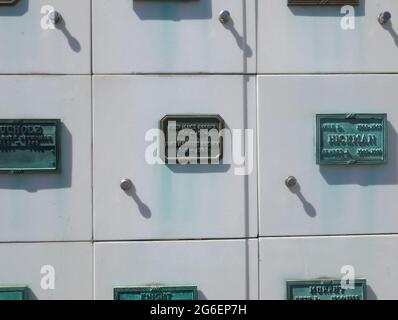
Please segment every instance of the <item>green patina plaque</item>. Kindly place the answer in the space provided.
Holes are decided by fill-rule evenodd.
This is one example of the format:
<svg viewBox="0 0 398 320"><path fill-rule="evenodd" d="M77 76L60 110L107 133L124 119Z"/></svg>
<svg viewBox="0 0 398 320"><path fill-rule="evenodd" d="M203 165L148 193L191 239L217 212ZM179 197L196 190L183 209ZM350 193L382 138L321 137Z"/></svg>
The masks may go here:
<svg viewBox="0 0 398 320"><path fill-rule="evenodd" d="M221 160L223 155L223 142L222 131L224 128L224 120L218 115L197 115L186 114L182 115L166 115L160 121L160 130L163 132L164 138L162 150L162 158L167 163L173 164L178 163L182 163L182 160L186 161L191 164L207 164Z"/></svg>
<svg viewBox="0 0 398 320"><path fill-rule="evenodd" d="M302 5L311 6L336 6L353 5L355 6L359 4L359 0L288 0L288 5L291 6L304 6Z"/></svg>
<svg viewBox="0 0 398 320"><path fill-rule="evenodd" d="M114 291L114 300L198 300L197 286L164 287L159 287L137 287L115 288Z"/></svg>
<svg viewBox="0 0 398 320"><path fill-rule="evenodd" d="M0 300L27 300L28 298L27 291L27 287L22 286L24 287L0 287Z"/></svg>
<svg viewBox="0 0 398 320"><path fill-rule="evenodd" d="M341 280L324 280L302 281L287 281L287 299L290 300L366 300L366 279L356 279L355 281L354 288L343 288L341 284Z"/></svg>
<svg viewBox="0 0 398 320"><path fill-rule="evenodd" d="M324 165L332 164L341 165L368 164L382 164L387 163L387 134L388 130L386 114L318 114L316 117L316 150L317 164Z"/></svg>
<svg viewBox="0 0 398 320"><path fill-rule="evenodd" d="M59 168L59 128L60 120L50 119L0 119L0 172L20 173L29 172L56 172Z"/></svg>

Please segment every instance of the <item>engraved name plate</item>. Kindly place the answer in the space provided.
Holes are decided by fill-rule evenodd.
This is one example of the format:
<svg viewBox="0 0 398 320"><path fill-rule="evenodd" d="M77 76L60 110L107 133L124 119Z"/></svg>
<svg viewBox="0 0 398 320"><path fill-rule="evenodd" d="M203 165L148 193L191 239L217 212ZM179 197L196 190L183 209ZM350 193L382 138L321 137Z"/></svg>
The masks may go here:
<svg viewBox="0 0 398 320"><path fill-rule="evenodd" d="M160 129L163 133L164 139L162 150L162 157L166 163L182 163L181 159L187 160L191 164L207 164L212 162L221 160L223 153L223 144L222 131L224 128L224 120L218 115L167 115L160 120Z"/></svg>
<svg viewBox="0 0 398 320"><path fill-rule="evenodd" d="M317 163L321 165L328 164L344 165L365 164L383 164L387 162L387 133L388 131L386 114L318 114L316 117L317 136L316 147Z"/></svg>
<svg viewBox="0 0 398 320"><path fill-rule="evenodd" d="M355 6L359 4L359 0L288 0L288 5L291 6L338 6L351 5Z"/></svg>
<svg viewBox="0 0 398 320"><path fill-rule="evenodd" d="M56 172L59 168L59 126L60 120L48 119L0 119L0 172L22 173L27 172Z"/></svg>
<svg viewBox="0 0 398 320"><path fill-rule="evenodd" d="M302 281L287 281L287 299L290 300L366 300L366 279L356 279L351 289L348 285L343 287L341 284L341 280L324 280Z"/></svg>
<svg viewBox="0 0 398 320"><path fill-rule="evenodd" d="M197 300L198 298L197 286L166 287L155 287L137 287L115 288L114 291L114 300Z"/></svg>
<svg viewBox="0 0 398 320"><path fill-rule="evenodd" d="M27 291L27 287L22 286L24 287L0 287L0 300L27 300L28 298Z"/></svg>

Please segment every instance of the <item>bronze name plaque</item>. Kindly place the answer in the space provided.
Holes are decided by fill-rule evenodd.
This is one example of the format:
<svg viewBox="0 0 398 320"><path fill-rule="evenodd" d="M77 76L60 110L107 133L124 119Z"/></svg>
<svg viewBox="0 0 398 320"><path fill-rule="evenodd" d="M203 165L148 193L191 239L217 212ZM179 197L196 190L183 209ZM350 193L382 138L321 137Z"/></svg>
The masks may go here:
<svg viewBox="0 0 398 320"><path fill-rule="evenodd" d="M359 0L288 0L288 5L291 6L338 6L351 5L355 6L359 4Z"/></svg>
<svg viewBox="0 0 398 320"><path fill-rule="evenodd" d="M361 114L349 113L347 114L318 114L316 118L317 134L316 132L317 156L317 164L324 165L346 165L369 164L383 164L387 163L388 148L387 137L388 127L386 114Z"/></svg>
<svg viewBox="0 0 398 320"><path fill-rule="evenodd" d="M4 287L0 286L0 301L7 300L28 300L28 287L23 286L13 287Z"/></svg>
<svg viewBox="0 0 398 320"><path fill-rule="evenodd" d="M114 288L114 300L150 300L154 301L159 300L198 300L198 291L196 286L191 286L169 287L170 286L162 287L150 287L134 287L118 288Z"/></svg>
<svg viewBox="0 0 398 320"><path fill-rule="evenodd" d="M348 300L366 300L366 279L357 279L350 285L352 286L343 287L341 280L321 280L299 281L287 281L287 300L332 300L336 301L341 300L347 301Z"/></svg>
<svg viewBox="0 0 398 320"><path fill-rule="evenodd" d="M160 129L163 134L164 140L162 144L162 157L166 164L203 164L218 163L221 159L223 155L223 138L224 120L218 115L199 115L184 114L180 115L167 115L160 120Z"/></svg>
<svg viewBox="0 0 398 320"><path fill-rule="evenodd" d="M59 134L60 120L56 119L0 119L0 172L11 173L42 172L57 172L59 168L59 160L60 142Z"/></svg>

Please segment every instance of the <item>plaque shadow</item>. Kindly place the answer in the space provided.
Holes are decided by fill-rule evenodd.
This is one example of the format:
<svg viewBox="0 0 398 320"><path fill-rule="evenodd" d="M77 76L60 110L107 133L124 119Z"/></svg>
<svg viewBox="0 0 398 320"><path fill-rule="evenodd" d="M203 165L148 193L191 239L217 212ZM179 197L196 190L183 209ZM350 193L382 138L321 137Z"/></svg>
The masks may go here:
<svg viewBox="0 0 398 320"><path fill-rule="evenodd" d="M29 7L29 0L20 0L15 3L16 4L10 5L0 5L0 16L22 16L28 11Z"/></svg>
<svg viewBox="0 0 398 320"><path fill-rule="evenodd" d="M167 20L174 21L187 20L212 19L212 0L173 0L169 1L159 0L132 0L132 6L134 11L141 20Z"/></svg>
<svg viewBox="0 0 398 320"><path fill-rule="evenodd" d="M0 174L0 189L23 190L30 192L36 192L40 190L51 189L59 189L70 188L72 184L73 151L72 144L72 136L65 124L61 122L60 125L60 153L59 166L60 168L58 173L32 173L14 174L4 173Z"/></svg>
<svg viewBox="0 0 398 320"><path fill-rule="evenodd" d="M388 132L388 161L386 164L378 165L340 165L323 165L319 166L320 173L329 185L359 185L363 186L382 185L394 185L398 184L398 158L397 151L398 153L397 144L398 144L397 133L391 123L387 120Z"/></svg>
<svg viewBox="0 0 398 320"><path fill-rule="evenodd" d="M198 290L198 300L208 300L208 299L205 294L204 294L202 290Z"/></svg>
<svg viewBox="0 0 398 320"><path fill-rule="evenodd" d="M67 28L67 24L64 18L62 18L62 20L56 25L56 29L60 30L63 33L67 40L70 47L73 51L77 53L81 51L81 46L79 41L72 35L71 34Z"/></svg>
<svg viewBox="0 0 398 320"><path fill-rule="evenodd" d="M378 300L378 298L376 294L370 285L368 285L367 284L366 289L367 300Z"/></svg>
<svg viewBox="0 0 398 320"><path fill-rule="evenodd" d="M318 6L290 6L288 7L293 14L293 15L298 16L321 17L330 17L343 18L347 13L341 13L342 6L330 6L320 5ZM361 0L358 6L353 6L355 9L355 16L358 17L365 16L366 11L365 7L366 3L366 0Z"/></svg>
<svg viewBox="0 0 398 320"><path fill-rule="evenodd" d="M27 296L28 300L39 300L37 296L36 296L33 291L29 286L26 291L27 292Z"/></svg>

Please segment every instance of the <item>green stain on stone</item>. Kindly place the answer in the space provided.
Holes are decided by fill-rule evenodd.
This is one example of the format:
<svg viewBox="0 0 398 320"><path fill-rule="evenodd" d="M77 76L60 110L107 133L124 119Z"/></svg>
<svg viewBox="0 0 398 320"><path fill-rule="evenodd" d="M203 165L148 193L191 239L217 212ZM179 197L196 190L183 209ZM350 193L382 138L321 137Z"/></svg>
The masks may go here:
<svg viewBox="0 0 398 320"><path fill-rule="evenodd" d="M158 188L157 193L158 199L157 203L159 204L157 213L159 218L158 220L161 226L165 224L170 220L172 213L173 208L172 205L173 188L172 177L172 172L168 166L164 165L157 165Z"/></svg>
<svg viewBox="0 0 398 320"><path fill-rule="evenodd" d="M161 51L161 56L164 64L169 66L173 64L175 57L175 50L179 48L178 42L178 38L176 32L175 33L176 28L175 24L176 22L172 20L173 15L175 10L178 10L175 5L176 4L170 3L163 3L160 7L160 15L164 18L159 25L161 29L161 36L160 43L162 44L160 49Z"/></svg>

